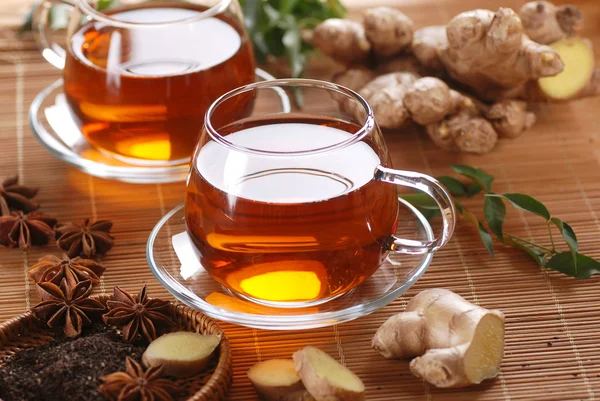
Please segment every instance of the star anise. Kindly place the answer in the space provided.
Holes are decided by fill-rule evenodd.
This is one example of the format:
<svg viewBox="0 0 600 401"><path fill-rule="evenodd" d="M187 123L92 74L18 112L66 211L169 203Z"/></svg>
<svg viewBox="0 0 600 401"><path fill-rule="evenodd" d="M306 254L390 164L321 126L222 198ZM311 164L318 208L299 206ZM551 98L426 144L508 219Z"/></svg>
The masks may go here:
<svg viewBox="0 0 600 401"><path fill-rule="evenodd" d="M31 199L39 192L39 188L22 186L18 184L18 176L14 176L6 179L0 184L0 216L5 215L9 215L11 210L20 210L26 213L39 209L39 204Z"/></svg>
<svg viewBox="0 0 600 401"><path fill-rule="evenodd" d="M147 288L144 284L144 286L135 298L118 287L114 287L114 301L107 301L109 312L103 315L103 319L106 324L116 326L122 328L124 339L129 342L134 342L141 334L149 343L157 338L157 332L161 332L168 328L172 327L176 324L170 317L170 302L157 299L147 299Z"/></svg>
<svg viewBox="0 0 600 401"><path fill-rule="evenodd" d="M51 328L63 327L64 334L69 337L76 337L80 335L83 327L91 324L91 317L104 311L105 307L99 301L88 298L92 290L92 283L88 280L80 282L72 289L64 278L58 286L50 282L41 283L37 284L39 293L41 297L42 302L31 309L34 316L43 321Z"/></svg>
<svg viewBox="0 0 600 401"><path fill-rule="evenodd" d="M117 372L101 377L102 383L99 387L99 392L112 401L173 401L175 396L181 393L179 387L173 382L167 379L161 378L163 370L163 366L159 365L152 367L145 371L139 363L127 356L125 372Z"/></svg>
<svg viewBox="0 0 600 401"><path fill-rule="evenodd" d="M28 276L37 283L44 282L51 282L58 286L64 278L67 282L67 285L72 288L79 282L89 280L96 285L100 280L100 276L104 273L105 269L102 265L92 260L79 258L72 259L65 255L61 258L51 255L47 255L42 258L28 270Z"/></svg>
<svg viewBox="0 0 600 401"><path fill-rule="evenodd" d="M57 243L58 248L66 252L69 257L81 256L89 258L97 254L104 254L112 248L114 243L114 239L110 234L113 222L106 220L97 221L90 224L90 220L86 219L79 225L72 223L59 226L56 230L59 236Z"/></svg>
<svg viewBox="0 0 600 401"><path fill-rule="evenodd" d="M0 216L0 245L6 246L10 248L14 248L18 247L24 250L29 249L31 246L47 244L54 235L53 227L57 224L56 219L49 217L37 212L26 215L21 211L16 211L7 216Z"/></svg>

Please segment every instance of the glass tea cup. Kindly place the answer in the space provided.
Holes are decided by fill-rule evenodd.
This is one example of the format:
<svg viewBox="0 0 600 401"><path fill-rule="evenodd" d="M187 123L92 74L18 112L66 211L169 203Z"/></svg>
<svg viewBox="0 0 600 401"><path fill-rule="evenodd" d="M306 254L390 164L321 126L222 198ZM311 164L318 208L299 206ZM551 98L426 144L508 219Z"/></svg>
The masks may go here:
<svg viewBox="0 0 600 401"><path fill-rule="evenodd" d="M369 104L356 93L337 84L305 79L287 79L256 83L236 89L219 98L207 111L204 128L190 168L185 203L186 229L200 255L202 266L221 284L237 295L260 304L278 307L306 307L326 302L355 288L375 272L390 252L423 254L435 251L448 242L455 227L455 210L450 196L434 178L415 172L394 170L384 141ZM430 243L394 237L398 223L398 185L420 190L432 197L442 211L443 225L441 236ZM303 106L281 112L277 91L303 96ZM251 114L231 114L232 106L253 101L255 106Z"/></svg>
<svg viewBox="0 0 600 401"><path fill-rule="evenodd" d="M212 102L226 92L255 81L255 63L252 46L244 27L240 5L237 0L176 0L166 1L144 0L120 0L115 7L98 11L98 0L46 0L35 13L34 24L44 57L52 64L64 71L64 92L75 119L88 142L102 152L128 163L140 165L176 165L188 162L196 145L206 111ZM70 10L65 49L51 42L47 24L50 8L56 4L66 5Z"/></svg>

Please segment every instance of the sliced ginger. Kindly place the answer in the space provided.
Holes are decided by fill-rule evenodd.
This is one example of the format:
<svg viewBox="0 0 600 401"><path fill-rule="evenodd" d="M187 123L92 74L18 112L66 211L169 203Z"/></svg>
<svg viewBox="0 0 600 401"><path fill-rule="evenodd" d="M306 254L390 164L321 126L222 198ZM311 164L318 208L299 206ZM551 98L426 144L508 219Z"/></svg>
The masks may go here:
<svg viewBox="0 0 600 401"><path fill-rule="evenodd" d="M365 387L363 383L355 374L324 352L312 346L308 346L294 353L293 358L296 370L299 374L305 387L314 398L318 401L361 401L365 399Z"/></svg>
<svg viewBox="0 0 600 401"><path fill-rule="evenodd" d="M575 97L581 92L591 79L595 68L595 57L591 45L588 40L577 38L564 38L550 45L560 56L564 64L564 70L556 76L543 78L539 79L538 83L541 90L548 98L559 100L564 100Z"/></svg>
<svg viewBox="0 0 600 401"><path fill-rule="evenodd" d="M406 312L393 316L380 327L373 339L373 347L386 358L403 358L416 357L410 364L411 373L438 387L462 387L479 383L498 374L503 355L504 343L504 315L499 311L486 309L472 304L453 292L442 289L433 289L421 292L408 303Z"/></svg>
<svg viewBox="0 0 600 401"><path fill-rule="evenodd" d="M256 391L263 400L270 401L314 401L314 398L308 393L303 384L299 375L295 369L293 360L273 359L258 363L249 369L247 374Z"/></svg>
<svg viewBox="0 0 600 401"><path fill-rule="evenodd" d="M159 365L163 365L165 374L170 376L183 377L195 375L201 373L206 367L213 353L218 346L221 340L220 336L209 335L205 335L189 332L172 332L164 335L153 341L148 347L144 353L141 361L148 367Z"/></svg>

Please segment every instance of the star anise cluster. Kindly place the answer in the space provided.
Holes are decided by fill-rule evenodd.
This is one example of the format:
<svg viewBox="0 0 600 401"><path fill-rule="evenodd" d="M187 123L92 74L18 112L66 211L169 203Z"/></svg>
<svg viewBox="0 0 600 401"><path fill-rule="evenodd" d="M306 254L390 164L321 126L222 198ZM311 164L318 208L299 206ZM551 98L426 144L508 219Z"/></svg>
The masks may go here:
<svg viewBox="0 0 600 401"><path fill-rule="evenodd" d="M102 383L99 387L99 391L111 401L173 401L175 396L181 393L179 387L173 382L167 379L162 378L163 369L162 365L160 365L144 370L141 365L131 358L127 356L125 372L117 372L101 377Z"/></svg>
<svg viewBox="0 0 600 401"><path fill-rule="evenodd" d="M58 235L57 242L57 247L62 250L70 257L80 256L90 258L96 255L103 255L113 247L114 239L110 234L113 223L107 220L98 221L91 223L89 219L85 219L81 224L68 223L57 227L56 231Z"/></svg>
<svg viewBox="0 0 600 401"><path fill-rule="evenodd" d="M76 286L78 282L89 280L93 285L98 284L105 269L102 265L92 260L79 258L69 258L66 254L61 258L51 255L47 255L42 258L34 265L29 268L28 272L28 276L37 283L51 282L58 286L64 278L68 286L72 288Z"/></svg>
<svg viewBox="0 0 600 401"><path fill-rule="evenodd" d="M105 309L104 305L98 301L89 297L92 291L92 284L89 280L80 282L73 287L68 286L66 279L62 279L59 286L51 282L46 282L37 284L38 289L42 302L31 309L31 311L35 317L47 323L50 328L58 328L62 327L64 334L69 337L76 337L80 335L84 326L90 325L93 317L101 314Z"/></svg>
<svg viewBox="0 0 600 401"><path fill-rule="evenodd" d="M0 245L12 248L19 248L23 250L28 250L31 246L44 245L54 238L54 227L57 223L56 219L47 216L41 213L35 212L39 207L39 204L33 200L39 189L34 187L28 187L18 184L18 176L14 176L6 179L0 184Z"/></svg>
<svg viewBox="0 0 600 401"><path fill-rule="evenodd" d="M27 250L32 246L43 245L47 244L54 236L54 227L57 223L56 219L47 216L36 211L26 215L21 211L17 211L5 216L0 216L0 245L12 248L18 247L23 250Z"/></svg>
<svg viewBox="0 0 600 401"><path fill-rule="evenodd" d="M134 297L123 290L116 286L114 289L114 300L107 302L109 312L103 315L103 319L106 324L118 327L122 329L123 337L127 342L132 342L141 336L150 342L156 339L158 333L162 333L167 329L175 326L175 322L170 318L170 302L157 299L148 299L146 286Z"/></svg>
<svg viewBox="0 0 600 401"><path fill-rule="evenodd" d="M29 213L38 209L40 204L32 200L39 190L39 188L33 187L28 187L18 184L18 176L14 176L6 179L0 184L0 216L9 215L11 211L19 210L25 213Z"/></svg>

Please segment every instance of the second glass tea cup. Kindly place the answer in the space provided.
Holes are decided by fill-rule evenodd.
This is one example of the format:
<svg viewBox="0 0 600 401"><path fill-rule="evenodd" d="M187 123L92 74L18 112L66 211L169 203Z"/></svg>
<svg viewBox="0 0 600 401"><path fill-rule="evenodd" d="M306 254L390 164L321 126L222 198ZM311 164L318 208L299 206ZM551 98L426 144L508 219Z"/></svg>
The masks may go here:
<svg viewBox="0 0 600 401"><path fill-rule="evenodd" d="M81 131L89 143L104 153L128 163L139 165L177 165L189 161L201 130L205 113L211 103L225 92L255 81L255 63L252 46L244 27L241 9L237 0L179 0L164 2L149 0L120 0L117 7L98 11L99 2L94 0L46 0L38 7L34 20L34 24L44 57L51 63L64 71L64 91L69 105ZM48 18L50 10L55 4L70 8L65 49L49 40Z"/></svg>

